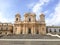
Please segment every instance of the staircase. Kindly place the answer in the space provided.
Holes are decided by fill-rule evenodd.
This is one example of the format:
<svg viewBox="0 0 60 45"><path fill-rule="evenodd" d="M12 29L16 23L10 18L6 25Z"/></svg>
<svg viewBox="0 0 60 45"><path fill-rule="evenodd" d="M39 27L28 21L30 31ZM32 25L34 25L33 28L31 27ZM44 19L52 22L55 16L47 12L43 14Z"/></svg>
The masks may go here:
<svg viewBox="0 0 60 45"><path fill-rule="evenodd" d="M48 36L50 35L46 35L34 34L36 35L28 34L21 34L19 35L6 35L2 37L0 37L2 39L60 39L58 37Z"/></svg>

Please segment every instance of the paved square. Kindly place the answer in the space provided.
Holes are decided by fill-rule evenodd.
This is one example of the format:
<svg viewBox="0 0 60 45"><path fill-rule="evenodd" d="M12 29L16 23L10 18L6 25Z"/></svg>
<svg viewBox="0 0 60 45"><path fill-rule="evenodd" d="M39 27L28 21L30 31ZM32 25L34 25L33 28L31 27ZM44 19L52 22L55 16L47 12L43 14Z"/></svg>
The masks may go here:
<svg viewBox="0 0 60 45"><path fill-rule="evenodd" d="M0 45L60 45L60 41L0 41Z"/></svg>

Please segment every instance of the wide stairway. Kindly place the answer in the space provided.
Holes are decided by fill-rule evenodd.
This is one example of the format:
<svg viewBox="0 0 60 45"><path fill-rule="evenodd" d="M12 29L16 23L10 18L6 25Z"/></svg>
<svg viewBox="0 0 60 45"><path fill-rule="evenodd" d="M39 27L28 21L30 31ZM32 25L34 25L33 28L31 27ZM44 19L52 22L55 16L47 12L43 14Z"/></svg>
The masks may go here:
<svg viewBox="0 0 60 45"><path fill-rule="evenodd" d="M28 34L22 34L18 35L8 35L0 36L0 39L60 39L58 37L48 36L50 35L46 35L34 34L36 35Z"/></svg>

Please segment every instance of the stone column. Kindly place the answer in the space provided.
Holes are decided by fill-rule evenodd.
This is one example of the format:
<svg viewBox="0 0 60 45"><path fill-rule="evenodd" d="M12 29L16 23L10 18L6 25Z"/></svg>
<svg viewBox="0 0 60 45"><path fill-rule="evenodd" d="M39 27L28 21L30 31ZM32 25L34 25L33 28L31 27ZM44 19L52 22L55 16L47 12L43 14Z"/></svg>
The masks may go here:
<svg viewBox="0 0 60 45"><path fill-rule="evenodd" d="M34 23L33 28L33 33L36 34L36 27Z"/></svg>
<svg viewBox="0 0 60 45"><path fill-rule="evenodd" d="M21 29L22 31L21 27L22 28L20 24L20 35L21 33Z"/></svg>
<svg viewBox="0 0 60 45"><path fill-rule="evenodd" d="M25 28L26 28L25 32L26 30L26 34L28 34L28 29L27 24Z"/></svg>
<svg viewBox="0 0 60 45"><path fill-rule="evenodd" d="M31 33L34 34L34 29L32 24L32 28Z"/></svg>
<svg viewBox="0 0 60 45"><path fill-rule="evenodd" d="M13 34L15 34L15 25L13 28Z"/></svg>
<svg viewBox="0 0 60 45"><path fill-rule="evenodd" d="M42 24L40 27L40 34L43 34L42 28Z"/></svg>
<svg viewBox="0 0 60 45"><path fill-rule="evenodd" d="M17 27L17 31L16 34L20 34L20 29L21 28Z"/></svg>
<svg viewBox="0 0 60 45"><path fill-rule="evenodd" d="M39 35L41 32L41 28L39 24Z"/></svg>
<svg viewBox="0 0 60 45"><path fill-rule="evenodd" d="M23 27L23 34L25 34L25 24Z"/></svg>
<svg viewBox="0 0 60 45"><path fill-rule="evenodd" d="M35 24L34 27L34 34L36 34Z"/></svg>

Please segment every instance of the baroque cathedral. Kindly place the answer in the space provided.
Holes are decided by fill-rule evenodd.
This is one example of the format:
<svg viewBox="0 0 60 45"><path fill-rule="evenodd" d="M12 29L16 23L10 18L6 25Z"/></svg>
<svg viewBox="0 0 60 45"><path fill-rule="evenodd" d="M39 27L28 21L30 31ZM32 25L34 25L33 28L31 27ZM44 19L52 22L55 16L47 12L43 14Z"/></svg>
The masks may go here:
<svg viewBox="0 0 60 45"><path fill-rule="evenodd" d="M40 20L38 21L36 20L36 16L38 16L34 13L25 13L24 15L24 19L25 20L21 21L21 15L20 14L16 14L15 17L15 22L13 28L14 26L13 33L14 34L46 34L46 27L45 20L45 16L46 15L42 14L38 17L40 17Z"/></svg>
<svg viewBox="0 0 60 45"><path fill-rule="evenodd" d="M21 17L21 16L18 12L15 16L15 19L14 24L10 23L0 23L0 34L8 34L6 35L11 34L46 34L46 29L45 16L46 15L42 14L38 17L40 17L39 20L36 20L36 16L38 16L34 13L26 13L24 14L24 18L22 22Z"/></svg>

